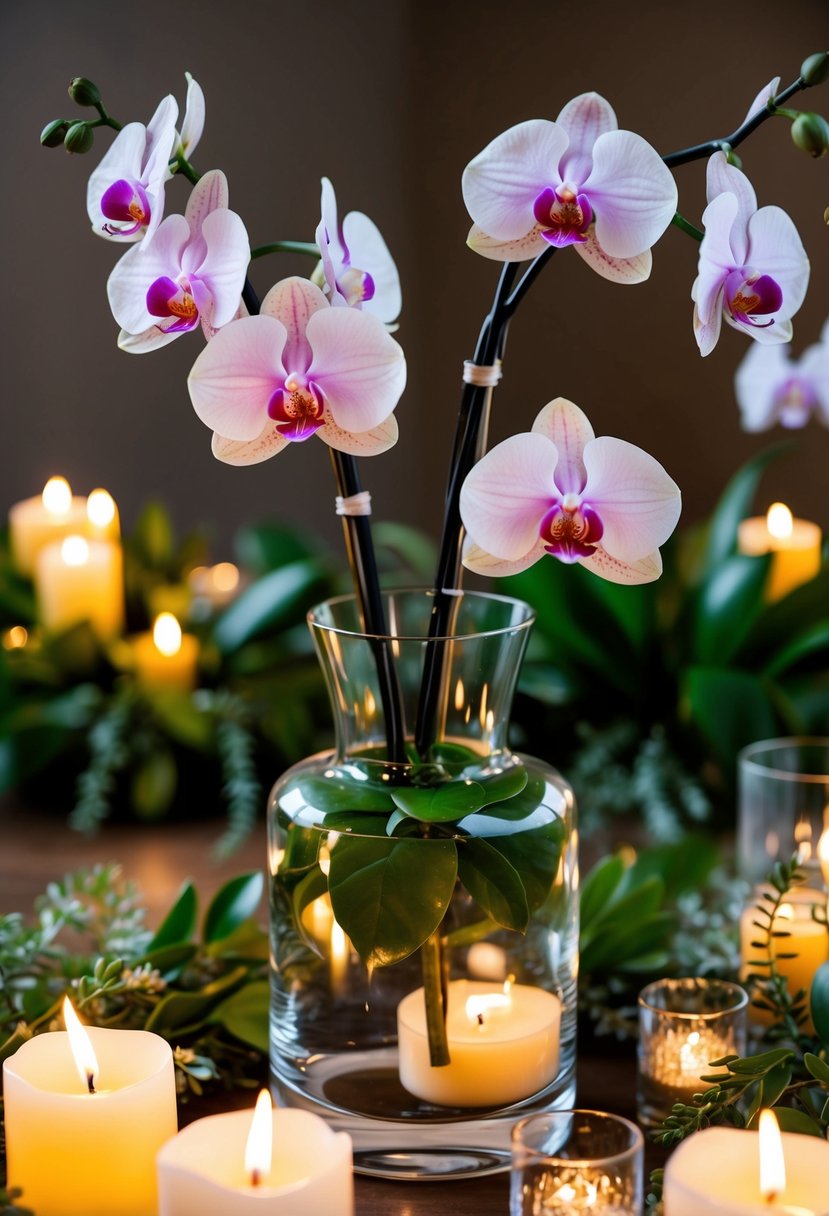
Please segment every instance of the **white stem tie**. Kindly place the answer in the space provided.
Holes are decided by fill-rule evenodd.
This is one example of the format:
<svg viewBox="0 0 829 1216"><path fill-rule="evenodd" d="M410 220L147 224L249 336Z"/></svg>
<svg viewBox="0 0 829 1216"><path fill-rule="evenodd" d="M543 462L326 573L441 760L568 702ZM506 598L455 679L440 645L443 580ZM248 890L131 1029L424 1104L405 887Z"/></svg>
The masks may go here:
<svg viewBox="0 0 829 1216"><path fill-rule="evenodd" d="M336 515L341 516L367 516L371 514L371 493L365 490L347 497L337 496L335 501L336 507Z"/></svg>
<svg viewBox="0 0 829 1216"><path fill-rule="evenodd" d="M479 365L467 359L464 363L463 378L465 383L480 387L495 387L502 377L502 366L500 360L492 365Z"/></svg>

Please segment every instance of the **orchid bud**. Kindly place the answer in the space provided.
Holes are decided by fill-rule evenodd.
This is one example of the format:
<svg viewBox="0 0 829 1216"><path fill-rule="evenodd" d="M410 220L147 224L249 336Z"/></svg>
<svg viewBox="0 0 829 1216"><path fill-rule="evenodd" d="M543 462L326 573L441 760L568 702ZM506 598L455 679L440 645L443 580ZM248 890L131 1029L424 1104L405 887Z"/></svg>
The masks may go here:
<svg viewBox="0 0 829 1216"><path fill-rule="evenodd" d="M795 145L815 158L822 157L829 149L829 123L819 114L812 112L801 112L792 124L791 133Z"/></svg>
<svg viewBox="0 0 829 1216"><path fill-rule="evenodd" d="M63 144L65 135L69 125L65 120L57 119L48 123L44 128L40 136L40 144L46 147L56 147Z"/></svg>
<svg viewBox="0 0 829 1216"><path fill-rule="evenodd" d="M70 98L77 104L83 106L98 106L101 101L101 95L96 85L85 77L75 77L69 84L68 91Z"/></svg>
<svg viewBox="0 0 829 1216"><path fill-rule="evenodd" d="M79 154L88 152L93 145L94 137L93 131L83 120L72 124L66 132L63 142L66 150L71 153Z"/></svg>
<svg viewBox="0 0 829 1216"><path fill-rule="evenodd" d="M829 52L824 51L811 55L803 62L800 72L801 78L807 86L814 86L824 83L829 77Z"/></svg>

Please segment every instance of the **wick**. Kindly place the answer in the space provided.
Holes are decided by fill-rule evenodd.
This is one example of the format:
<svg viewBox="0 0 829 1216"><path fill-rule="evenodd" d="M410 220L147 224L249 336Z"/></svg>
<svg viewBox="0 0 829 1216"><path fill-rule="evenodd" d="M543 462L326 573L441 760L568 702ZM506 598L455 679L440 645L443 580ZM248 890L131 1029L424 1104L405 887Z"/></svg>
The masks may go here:
<svg viewBox="0 0 829 1216"><path fill-rule="evenodd" d="M93 1094L96 1092L94 1082L94 1075L91 1071L87 1071L86 1076L87 1083L88 1089L89 1094Z"/></svg>
<svg viewBox="0 0 829 1216"><path fill-rule="evenodd" d="M766 1203L769 1208L773 1206L776 1202L780 1193L772 1191L774 1192L767 1193L765 1197Z"/></svg>
<svg viewBox="0 0 829 1216"><path fill-rule="evenodd" d="M484 1018L482 1013L478 1012L476 1015L479 1027L484 1027Z"/></svg>
<svg viewBox="0 0 829 1216"><path fill-rule="evenodd" d="M250 1182L251 1187L255 1188L261 1185L261 1172L258 1168L251 1171Z"/></svg>

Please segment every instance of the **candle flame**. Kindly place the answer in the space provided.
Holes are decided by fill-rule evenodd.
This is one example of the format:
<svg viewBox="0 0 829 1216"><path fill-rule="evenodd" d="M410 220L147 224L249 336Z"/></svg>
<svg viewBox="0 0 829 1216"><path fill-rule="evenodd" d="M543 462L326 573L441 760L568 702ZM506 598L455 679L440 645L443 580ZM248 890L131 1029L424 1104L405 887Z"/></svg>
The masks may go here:
<svg viewBox="0 0 829 1216"><path fill-rule="evenodd" d="M258 1096L246 1144L244 1161L245 1171L250 1177L251 1186L258 1186L270 1174L272 1162L273 1120L273 1111L271 1097L267 1089L262 1089Z"/></svg>
<svg viewBox="0 0 829 1216"><path fill-rule="evenodd" d="M776 914L776 918L794 921L795 917L795 913L793 905L789 903L781 903Z"/></svg>
<svg viewBox="0 0 829 1216"><path fill-rule="evenodd" d="M229 593L235 590L239 583L240 575L238 568L231 562L220 562L213 567L211 577L215 589L220 592Z"/></svg>
<svg viewBox="0 0 829 1216"><path fill-rule="evenodd" d="M42 493L42 503L46 511L52 515L58 517L67 515L71 507L72 497L71 489L67 480L59 476L49 478Z"/></svg>
<svg viewBox="0 0 829 1216"><path fill-rule="evenodd" d="M332 963L342 965L348 961L350 952L348 939L340 924L334 919L331 926L330 937L330 947Z"/></svg>
<svg viewBox="0 0 829 1216"><path fill-rule="evenodd" d="M829 828L822 833L818 842L817 853L824 882L829 886Z"/></svg>
<svg viewBox="0 0 829 1216"><path fill-rule="evenodd" d="M511 998L507 991L499 993L476 994L469 997L466 1002L465 1009L469 1021L483 1027L485 1020L485 1015L499 1008L509 1008L511 1004Z"/></svg>
<svg viewBox="0 0 829 1216"><path fill-rule="evenodd" d="M458 677L455 689L454 698L454 708L459 712L464 708L465 702L465 692L464 683L462 677Z"/></svg>
<svg viewBox="0 0 829 1216"><path fill-rule="evenodd" d="M94 526L104 528L110 524L115 516L115 504L113 498L106 490L100 488L92 491L88 497L86 509L87 517Z"/></svg>
<svg viewBox="0 0 829 1216"><path fill-rule="evenodd" d="M773 1203L784 1193L786 1186L786 1176L782 1142L778 1123L773 1111L769 1109L765 1109L760 1112L759 1123L760 1193L766 1202Z"/></svg>
<svg viewBox="0 0 829 1216"><path fill-rule="evenodd" d="M64 563L71 567L79 567L85 564L89 559L89 546L87 540L81 536L73 535L64 539L61 546L61 556Z"/></svg>
<svg viewBox="0 0 829 1216"><path fill-rule="evenodd" d="M180 651L182 643L182 632L180 624L174 615L169 612L161 612L156 619L153 628L153 639L155 646L161 654L167 657L173 657Z"/></svg>
<svg viewBox="0 0 829 1216"><path fill-rule="evenodd" d="M95 1092L95 1083L99 1069L97 1059L90 1038L78 1017L68 997L63 1002L63 1017L74 1061L82 1082L90 1094Z"/></svg>
<svg viewBox="0 0 829 1216"><path fill-rule="evenodd" d="M25 648L29 637L27 628L18 624L8 629L3 636L3 646L5 650L13 650Z"/></svg>
<svg viewBox="0 0 829 1216"><path fill-rule="evenodd" d="M786 539L792 535L793 529L793 516L789 508L784 503L776 502L768 508L766 519L768 531L776 539Z"/></svg>

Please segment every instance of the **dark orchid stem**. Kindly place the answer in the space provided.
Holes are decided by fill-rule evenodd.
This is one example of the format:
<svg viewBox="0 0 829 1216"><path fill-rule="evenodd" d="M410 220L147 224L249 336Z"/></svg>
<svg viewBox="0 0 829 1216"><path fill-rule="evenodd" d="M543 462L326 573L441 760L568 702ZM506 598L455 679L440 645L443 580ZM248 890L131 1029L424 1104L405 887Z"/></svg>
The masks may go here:
<svg viewBox="0 0 829 1216"><path fill-rule="evenodd" d="M369 515L343 515L343 523L346 547L362 619L364 631L369 637L377 665L378 681L384 717L388 760L397 765L406 763L404 712L402 697L384 612ZM330 453L340 497L349 498L363 491L356 457L331 448Z"/></svg>
<svg viewBox="0 0 829 1216"><path fill-rule="evenodd" d="M671 168L710 156L719 151L737 147L741 143L764 122L775 114L778 107L799 91L811 87L801 76L772 99L767 105L730 135L694 146L663 156L664 163Z"/></svg>
<svg viewBox="0 0 829 1216"><path fill-rule="evenodd" d="M251 261L273 253L294 253L312 257L317 261L321 260L319 247L314 243L295 241L279 241L255 247L251 251Z"/></svg>

